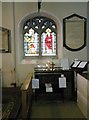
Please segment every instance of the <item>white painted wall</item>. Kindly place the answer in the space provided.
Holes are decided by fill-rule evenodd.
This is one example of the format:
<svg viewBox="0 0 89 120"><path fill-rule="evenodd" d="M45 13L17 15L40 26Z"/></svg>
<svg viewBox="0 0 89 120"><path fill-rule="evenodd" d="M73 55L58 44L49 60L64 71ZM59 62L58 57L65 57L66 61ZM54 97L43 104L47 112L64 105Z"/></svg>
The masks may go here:
<svg viewBox="0 0 89 120"><path fill-rule="evenodd" d="M2 3L0 1L0 18L2 18ZM0 52L0 68L2 68L2 54ZM2 46L2 35L0 33L0 49ZM0 19L0 27L2 24L2 19Z"/></svg>
<svg viewBox="0 0 89 120"><path fill-rule="evenodd" d="M19 53L21 53L22 52L20 47L19 46L20 42L21 44L21 40L19 38L19 27L18 27L20 22L22 18L28 14L32 13L37 12L37 3L26 2L22 3L20 2L16 2L18 3L14 3L14 17L15 19L13 19L13 4L9 2L7 6L4 2L3 16L3 25L6 27L11 29L12 31L12 53L10 54L4 54L3 57L3 62L6 63L2 66L5 67L6 67L7 64L12 69L16 62L16 82L20 85L28 73L33 71L34 67L34 66L36 63L36 61L35 60L27 59L22 62L23 60L23 55ZM85 48L81 50L76 52L72 52L64 48L63 47L63 20L62 22L63 18L64 18L74 13L78 14L82 16L87 17L87 3L81 2L82 3L74 2L75 3L71 2L72 3L66 2L53 2L55 3L49 2L45 2L47 3L42 3L42 6L41 11L43 12L47 12L58 18L57 19L59 20L60 24L60 29L58 42L58 58L57 58L53 61L57 64L59 64L61 58L68 58L70 62L76 58L80 59L81 60L87 60L87 49L85 46ZM14 49L14 32L13 23L15 23L15 45L16 51ZM45 61L41 59L37 61L40 62L44 63ZM15 59L16 56L16 61L14 61ZM47 58L46 62L48 60ZM14 55L15 52L15 57ZM13 21L15 20L15 22Z"/></svg>
<svg viewBox="0 0 89 120"><path fill-rule="evenodd" d="M11 30L11 53L3 53L2 56L2 85L5 86L10 86L10 85L14 80L15 79L10 77L12 77L11 72L12 71L14 70L15 66L15 59L14 54L16 54L14 51L14 27L13 12L13 3L2 3L2 27L4 27L10 30Z"/></svg>

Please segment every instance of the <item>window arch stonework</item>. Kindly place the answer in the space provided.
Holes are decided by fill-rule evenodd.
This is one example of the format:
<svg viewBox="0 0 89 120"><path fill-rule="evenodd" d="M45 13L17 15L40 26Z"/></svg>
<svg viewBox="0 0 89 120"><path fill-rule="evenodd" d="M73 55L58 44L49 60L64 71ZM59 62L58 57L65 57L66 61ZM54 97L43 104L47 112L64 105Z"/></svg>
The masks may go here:
<svg viewBox="0 0 89 120"><path fill-rule="evenodd" d="M24 52L23 55L24 56L53 56L51 57L57 56L57 48L58 32L58 28L59 24L57 18L52 15L47 14L49 13L31 13L33 14L26 15L21 21L19 25L19 29L20 33L22 30L22 34L20 34L20 39L23 39L21 40L23 45L24 42L23 48L22 48ZM32 42L28 42L30 43L26 42L26 38L27 37L29 37L29 40L27 40L28 41L30 41L30 37L31 37L29 33L29 32L32 33L32 32L34 33L34 37L32 38L35 38L35 44L32 44ZM46 37L47 33L48 30L50 32L51 30L51 34L52 34L49 39L50 39L54 38L53 39L54 42L53 42L50 40L50 44L46 42L46 41L48 38ZM43 18L43 23L41 23L41 22ZM28 49L31 48L31 47L33 46L33 48L32 49ZM38 22L37 24L37 20L38 18ZM49 20L49 24L47 23ZM45 44L44 43L45 40ZM48 49L49 47L49 51ZM27 48L28 47L30 48ZM31 52L28 52L29 51Z"/></svg>

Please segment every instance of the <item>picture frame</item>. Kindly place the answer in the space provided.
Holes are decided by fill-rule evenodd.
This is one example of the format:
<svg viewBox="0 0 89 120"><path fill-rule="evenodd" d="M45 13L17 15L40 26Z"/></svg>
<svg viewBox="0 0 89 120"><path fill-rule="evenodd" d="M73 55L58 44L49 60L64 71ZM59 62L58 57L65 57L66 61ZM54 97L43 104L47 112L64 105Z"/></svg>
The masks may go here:
<svg viewBox="0 0 89 120"><path fill-rule="evenodd" d="M64 18L63 21L63 46L67 49L71 51L76 51L80 50L86 46L86 18L76 14L73 14L69 16Z"/></svg>
<svg viewBox="0 0 89 120"><path fill-rule="evenodd" d="M10 53L11 51L11 30L8 29L3 27L0 27L0 34L1 42L0 49L0 53Z"/></svg>

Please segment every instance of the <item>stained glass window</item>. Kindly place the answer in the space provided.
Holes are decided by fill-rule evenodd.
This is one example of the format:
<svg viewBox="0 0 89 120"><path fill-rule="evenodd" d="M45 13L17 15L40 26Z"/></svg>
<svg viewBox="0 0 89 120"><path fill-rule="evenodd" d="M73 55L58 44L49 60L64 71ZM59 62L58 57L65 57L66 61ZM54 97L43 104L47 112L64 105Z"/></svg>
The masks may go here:
<svg viewBox="0 0 89 120"><path fill-rule="evenodd" d="M26 21L23 27L24 35L23 34L24 40L24 55L27 56L40 56L38 55L43 56L55 56L57 52L57 28L55 22L51 19L46 17L40 16L36 17L30 19Z"/></svg>

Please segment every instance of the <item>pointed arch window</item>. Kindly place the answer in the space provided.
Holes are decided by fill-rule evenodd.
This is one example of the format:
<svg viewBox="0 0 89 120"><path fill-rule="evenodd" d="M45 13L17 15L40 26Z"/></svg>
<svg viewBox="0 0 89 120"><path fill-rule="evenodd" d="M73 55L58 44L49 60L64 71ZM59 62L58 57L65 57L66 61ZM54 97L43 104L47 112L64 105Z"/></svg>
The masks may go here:
<svg viewBox="0 0 89 120"><path fill-rule="evenodd" d="M24 23L23 28L23 32L24 48L24 55L27 56L56 56L57 54L57 28L56 24L52 19L42 16L36 16L38 17L34 17L29 19Z"/></svg>

